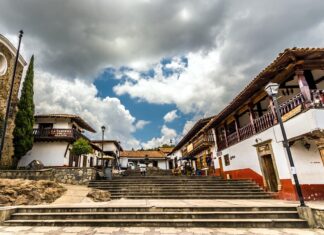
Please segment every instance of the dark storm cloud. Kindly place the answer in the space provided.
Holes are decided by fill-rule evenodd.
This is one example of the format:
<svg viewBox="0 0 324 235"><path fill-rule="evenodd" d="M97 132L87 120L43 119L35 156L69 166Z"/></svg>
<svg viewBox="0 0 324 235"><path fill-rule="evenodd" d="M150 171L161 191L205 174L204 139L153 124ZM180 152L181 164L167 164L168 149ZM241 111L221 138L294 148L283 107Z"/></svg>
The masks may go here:
<svg viewBox="0 0 324 235"><path fill-rule="evenodd" d="M25 31L24 43L26 50L30 53L36 53L43 69L53 73L71 77L78 76L85 77L90 76L94 77L94 72L110 65L123 65L138 59L143 60L158 59L166 55L183 54L193 50L207 49L214 44L215 38L220 31L218 24L222 21L225 10L225 3L217 1L119 1L89 1L77 0L73 1L59 0L54 1L42 0L29 0L25 1L11 0L5 0L1 2L0 15L0 32L14 34L22 27ZM181 20L181 12L184 9L191 12L190 21Z"/></svg>

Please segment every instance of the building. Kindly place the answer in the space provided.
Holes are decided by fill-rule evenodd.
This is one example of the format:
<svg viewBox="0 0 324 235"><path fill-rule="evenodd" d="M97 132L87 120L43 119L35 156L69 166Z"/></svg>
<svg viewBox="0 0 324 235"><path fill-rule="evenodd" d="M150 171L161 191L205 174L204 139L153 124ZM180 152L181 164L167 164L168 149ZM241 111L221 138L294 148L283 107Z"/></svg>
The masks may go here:
<svg viewBox="0 0 324 235"><path fill-rule="evenodd" d="M146 164L146 160L148 163L148 167L155 167L161 169L168 169L168 159L166 154L158 150L133 150L131 151L124 151L120 152L120 159L122 168L127 168L129 165L130 162L135 168L139 163L145 164L144 163Z"/></svg>
<svg viewBox="0 0 324 235"><path fill-rule="evenodd" d="M0 126L1 128L5 114L9 92L12 80L15 58L17 51L16 49L7 38L0 34L0 98ZM18 92L20 87L21 79L24 67L27 64L24 59L21 55L19 55L14 86L13 89L11 108L11 112L9 114L9 118L7 124L7 129L5 135L4 145L2 154L2 158L0 160L0 165L4 167L8 167L12 166L13 162L14 149L13 144L13 131L15 126L14 121L17 110L18 96Z"/></svg>
<svg viewBox="0 0 324 235"><path fill-rule="evenodd" d="M179 142L175 147L172 152L168 154L169 158L172 160L173 164L176 168L187 163L188 164L193 167L197 174L201 174L205 175L211 172L214 172L214 165L212 161L212 152L214 152L215 146L213 137L210 131L202 134L198 134L201 129L213 118L209 117L198 120L194 125L188 132Z"/></svg>
<svg viewBox="0 0 324 235"><path fill-rule="evenodd" d="M118 169L120 164L120 152L124 150L123 149L119 141L115 140L93 140L92 143L93 143L98 147L101 149L103 149L103 152L107 159L108 159L112 160L110 164L108 164L113 166L113 167ZM100 166L100 161L99 164Z"/></svg>
<svg viewBox="0 0 324 235"><path fill-rule="evenodd" d="M227 178L249 178L254 180L269 191L276 193L280 199L297 199L290 171L290 167L283 144L283 140L276 116L272 99L264 91L265 86L271 81L280 84L278 99L280 110L289 141L297 173L305 199L309 200L324 199L324 68L324 48L292 48L284 51L267 67L248 84L220 113L216 115L205 125L194 130L195 134L184 140L185 143L175 149L181 148L183 158L203 156L202 148L206 155L210 151L214 159L215 174ZM207 150L205 146L209 135L213 137Z"/></svg>
<svg viewBox="0 0 324 235"><path fill-rule="evenodd" d="M44 114L40 115L35 115L35 121L33 133L34 135L34 141L33 148L24 156L20 160L17 167L24 167L34 160L38 160L46 166L59 167L63 166L78 167L91 167L96 165L97 157L100 156L101 148L90 142L93 149L93 153L83 156L74 156L71 152L73 142L80 138L89 139L83 134L86 130L95 133L94 129L80 117L76 115L64 114Z"/></svg>

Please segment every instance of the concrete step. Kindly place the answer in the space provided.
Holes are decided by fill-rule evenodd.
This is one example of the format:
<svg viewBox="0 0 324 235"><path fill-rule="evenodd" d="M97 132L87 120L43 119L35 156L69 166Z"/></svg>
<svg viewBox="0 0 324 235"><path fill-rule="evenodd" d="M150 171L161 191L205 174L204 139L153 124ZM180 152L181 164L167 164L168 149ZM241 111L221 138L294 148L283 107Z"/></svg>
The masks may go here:
<svg viewBox="0 0 324 235"><path fill-rule="evenodd" d="M210 211L206 212L70 212L60 213L62 212L55 213L51 212L47 213L16 213L12 215L11 220L58 220L91 219L240 219L256 218L263 219L272 219L295 218L299 218L297 211L229 211L231 212L225 211L217 212Z"/></svg>
<svg viewBox="0 0 324 235"><path fill-rule="evenodd" d="M4 222L4 226L104 226L109 227L107 226L119 227L123 226L140 227L225 227L232 227L267 228L304 228L308 227L307 222L301 219L290 219L286 218L282 219L243 219L238 219L85 219L51 220L8 220Z"/></svg>
<svg viewBox="0 0 324 235"><path fill-rule="evenodd" d="M112 194L111 199L119 199L123 198L132 199L268 199L273 198L273 196L268 194L262 195L256 195L253 194L249 195L140 195L136 196L120 195L116 196Z"/></svg>
<svg viewBox="0 0 324 235"><path fill-rule="evenodd" d="M19 207L17 210L17 213L56 213L77 212L81 212L85 213L90 212L207 212L236 212L240 211L245 212L256 212L271 211L269 212L282 211L297 212L296 207L292 206L266 206L258 207L244 206L222 207L197 206L191 207L186 206L174 207L159 207L143 206L121 207L110 207L96 206L89 207L77 206L71 206L67 207L59 206L52 207L46 206L27 206L23 207Z"/></svg>
<svg viewBox="0 0 324 235"><path fill-rule="evenodd" d="M112 188L108 190L110 191L108 192L114 193L143 192L164 192L175 193L173 192L179 193L183 192L184 193L190 193L197 192L197 190L195 189L190 189L186 188L182 189L176 188L144 188L138 189L120 188ZM240 189L234 189L227 189L226 192L230 193L233 192L265 192L260 188L256 188L248 189L244 188ZM225 191L222 189L218 189L208 188L209 189L203 188L205 189L199 189L199 193L209 193L207 192L214 193L221 193ZM99 189L106 189L104 188L100 188L99 186Z"/></svg>

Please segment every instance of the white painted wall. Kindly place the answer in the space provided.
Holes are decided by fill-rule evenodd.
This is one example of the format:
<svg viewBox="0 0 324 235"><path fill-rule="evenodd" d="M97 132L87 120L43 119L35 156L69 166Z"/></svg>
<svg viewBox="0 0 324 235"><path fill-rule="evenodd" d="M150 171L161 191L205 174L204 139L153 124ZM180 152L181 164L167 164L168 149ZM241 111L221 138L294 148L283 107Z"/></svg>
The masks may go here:
<svg viewBox="0 0 324 235"><path fill-rule="evenodd" d="M69 153L65 158L64 156L68 143L66 142L35 142L32 149L26 155L22 157L18 164L18 167L22 167L27 166L30 162L34 160L38 160L42 162L45 166L61 166L68 165L69 161Z"/></svg>
<svg viewBox="0 0 324 235"><path fill-rule="evenodd" d="M256 148L253 145L257 144L256 140L260 142L271 140L271 144L273 151L276 165L280 179L291 179L290 166L286 154L286 152L282 144L282 137L279 125L275 125L277 126L270 128L265 131L251 137L232 146L222 151L222 157L228 153L230 157L235 156L230 162L229 166L223 166L225 171L235 170L249 168L262 175ZM324 183L324 165L318 163L322 161L318 150L316 150L316 146L312 141L310 151L306 150L301 144L296 142L291 148L292 154L295 161L295 165L301 184L320 184ZM291 138L305 134L318 129L324 129L324 110L318 110L312 109L285 122L285 127L287 131L288 138ZM223 165L225 162L223 157L223 159Z"/></svg>
<svg viewBox="0 0 324 235"><path fill-rule="evenodd" d="M312 145L308 151L304 146L303 141L297 141L291 146L291 150L293 158L295 163L298 176L299 180L302 184L324 184L324 168L319 151L314 141L306 140L307 144L308 143Z"/></svg>
<svg viewBox="0 0 324 235"><path fill-rule="evenodd" d="M168 169L168 162L165 161L167 160L158 160L158 168L165 170Z"/></svg>

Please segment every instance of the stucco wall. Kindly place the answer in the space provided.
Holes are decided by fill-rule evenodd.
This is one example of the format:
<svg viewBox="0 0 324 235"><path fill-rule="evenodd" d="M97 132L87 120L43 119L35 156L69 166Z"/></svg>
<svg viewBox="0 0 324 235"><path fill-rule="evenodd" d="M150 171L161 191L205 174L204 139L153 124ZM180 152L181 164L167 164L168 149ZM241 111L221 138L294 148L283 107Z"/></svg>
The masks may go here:
<svg viewBox="0 0 324 235"><path fill-rule="evenodd" d="M33 148L19 161L18 166L19 167L23 167L27 165L32 161L34 160L38 160L42 162L45 166L61 166L68 165L69 161L69 150L67 153L66 157L64 157L68 143L69 142L34 142Z"/></svg>

